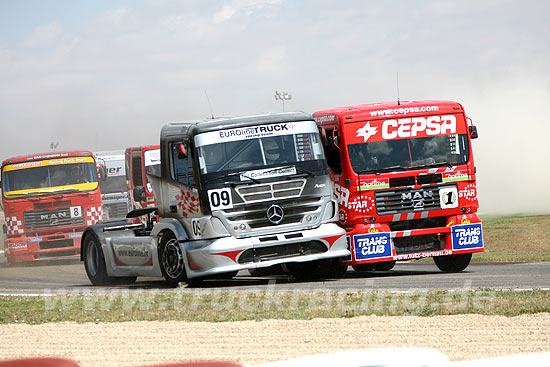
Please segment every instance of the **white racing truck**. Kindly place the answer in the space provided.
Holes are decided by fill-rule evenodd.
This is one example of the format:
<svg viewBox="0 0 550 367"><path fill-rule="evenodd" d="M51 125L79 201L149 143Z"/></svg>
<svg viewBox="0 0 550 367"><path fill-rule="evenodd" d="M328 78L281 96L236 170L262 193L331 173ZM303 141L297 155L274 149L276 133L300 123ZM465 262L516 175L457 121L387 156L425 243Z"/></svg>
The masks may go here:
<svg viewBox="0 0 550 367"><path fill-rule="evenodd" d="M124 151L102 151L92 153L95 155L97 163L104 168L105 179L100 180L100 186L103 209L103 220L125 218L128 211L128 195L126 189L126 183L125 160Z"/></svg>
<svg viewBox="0 0 550 367"><path fill-rule="evenodd" d="M291 275L299 279L322 277L327 274L335 259L349 255L344 230L336 225L337 207L332 195L332 186L317 127L311 115L295 112L168 124L162 128L160 143L161 157L160 176L148 174L159 207L136 209L127 214L128 218L146 215L149 219L146 224L130 224L126 221L108 221L89 227L83 233L81 259L93 285L102 285L135 281L137 276L164 277L169 283L190 282L210 277L229 278L244 269L258 269L283 264Z"/></svg>

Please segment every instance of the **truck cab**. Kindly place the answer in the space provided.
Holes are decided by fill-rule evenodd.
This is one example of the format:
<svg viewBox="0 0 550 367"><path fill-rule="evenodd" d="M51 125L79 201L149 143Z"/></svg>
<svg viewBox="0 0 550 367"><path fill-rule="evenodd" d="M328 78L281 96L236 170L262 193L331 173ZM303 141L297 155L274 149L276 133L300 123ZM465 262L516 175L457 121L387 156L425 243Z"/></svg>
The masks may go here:
<svg viewBox="0 0 550 367"><path fill-rule="evenodd" d="M328 269L334 259L349 255L345 242L344 231L334 223L337 217L336 203L332 196L332 186L319 134L313 118L306 113L281 113L168 124L162 128L160 143L160 172L151 172L147 177L152 187L158 207L137 210L140 215L155 211L160 218L159 222L145 226L108 223L88 228L83 241L83 259L90 279L94 285L111 281L113 277L162 276L169 282L174 283L216 275L231 276L240 270L267 267L285 263L291 274L298 278L304 278Z"/></svg>
<svg viewBox="0 0 550 367"><path fill-rule="evenodd" d="M88 226L95 224L103 219L102 205L94 156L90 151L76 151L33 155L11 158L4 161L1 167L2 200L6 224L5 229L5 255L9 263L26 262L77 257L80 252L80 242L83 230Z"/></svg>
<svg viewBox="0 0 550 367"><path fill-rule="evenodd" d="M342 259L342 266L352 265L355 270L390 270L396 261L432 257L440 270L449 272L460 271L467 267L473 253L483 251L482 223L476 214L478 207L476 176L471 139L477 138L477 130L459 103L447 101L412 101L408 102L369 104L318 111L313 114L322 135L329 165L334 175L335 195L339 204L339 224L346 229L348 245L351 255Z"/></svg>

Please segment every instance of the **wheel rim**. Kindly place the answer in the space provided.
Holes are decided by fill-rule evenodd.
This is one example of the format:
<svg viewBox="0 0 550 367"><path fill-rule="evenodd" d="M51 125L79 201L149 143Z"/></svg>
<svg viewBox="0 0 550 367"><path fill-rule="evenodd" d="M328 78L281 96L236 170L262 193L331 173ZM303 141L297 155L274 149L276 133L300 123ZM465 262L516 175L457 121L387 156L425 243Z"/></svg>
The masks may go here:
<svg viewBox="0 0 550 367"><path fill-rule="evenodd" d="M97 274L97 270L99 266L99 252L97 246L97 245L93 240L88 242L88 245L86 251L86 262L88 270L91 276L95 276Z"/></svg>
<svg viewBox="0 0 550 367"><path fill-rule="evenodd" d="M180 247L178 244L176 239L170 239L166 244L162 253L162 261L163 267L167 276L172 279L178 279L184 273L185 269L182 252Z"/></svg>

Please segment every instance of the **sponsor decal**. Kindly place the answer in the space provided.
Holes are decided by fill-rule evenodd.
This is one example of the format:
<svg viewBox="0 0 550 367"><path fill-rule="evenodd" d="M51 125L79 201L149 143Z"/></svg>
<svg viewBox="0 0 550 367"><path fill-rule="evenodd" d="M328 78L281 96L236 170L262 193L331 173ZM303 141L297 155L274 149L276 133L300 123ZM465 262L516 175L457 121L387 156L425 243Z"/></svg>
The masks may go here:
<svg viewBox="0 0 550 367"><path fill-rule="evenodd" d="M465 250L470 249L483 248L482 228L481 223L475 223L473 224L468 224L453 226L452 229L452 244L453 250Z"/></svg>
<svg viewBox="0 0 550 367"><path fill-rule="evenodd" d="M130 249L120 249L122 250L118 250L118 256L123 257L138 257L149 258L150 256L149 252L148 250Z"/></svg>
<svg viewBox="0 0 550 367"><path fill-rule="evenodd" d="M410 113L434 112L439 111L439 106L435 105L436 106L404 107L396 108L392 109L376 110L370 112L371 116L376 117L376 116L395 115L401 114L402 115L406 115Z"/></svg>
<svg viewBox="0 0 550 367"><path fill-rule="evenodd" d="M336 200L340 206L342 206L347 207L350 194L350 192L347 188L343 187L338 184L335 184L335 192L334 192Z"/></svg>
<svg viewBox="0 0 550 367"><path fill-rule="evenodd" d="M82 232L77 232L79 233L70 233L68 236L69 239L80 238L82 237Z"/></svg>
<svg viewBox="0 0 550 367"><path fill-rule="evenodd" d="M452 250L438 250L440 251L424 252L412 253L408 254L396 255L394 256L394 260L399 261L403 260L416 259L427 257L443 256L452 254Z"/></svg>
<svg viewBox="0 0 550 367"><path fill-rule="evenodd" d="M326 187L326 184L316 184L315 183L314 188L319 189L317 188L322 188Z"/></svg>
<svg viewBox="0 0 550 367"><path fill-rule="evenodd" d="M356 129L354 135L350 136L350 143L358 143L362 142L399 139L407 138L426 137L442 135L453 135L459 133L457 126L457 119L455 115L437 115L426 117L418 117L395 119L390 119L382 121L368 121L362 126ZM460 130L465 130L465 126L460 125ZM353 134L353 129L349 132Z"/></svg>
<svg viewBox="0 0 550 367"><path fill-rule="evenodd" d="M331 122L336 120L336 116L334 115L327 115L323 116L319 116L315 117L314 118L317 123L327 122Z"/></svg>
<svg viewBox="0 0 550 367"><path fill-rule="evenodd" d="M147 168L147 166L157 165L161 163L160 153L160 149L152 149L144 152L144 164Z"/></svg>
<svg viewBox="0 0 550 367"><path fill-rule="evenodd" d="M475 183L471 183L467 185L464 188L459 191L459 198L466 200L466 201L473 202L477 201L477 189Z"/></svg>
<svg viewBox="0 0 550 367"><path fill-rule="evenodd" d="M8 242L8 249L13 250L22 249L26 249L28 248L28 244L25 242Z"/></svg>
<svg viewBox="0 0 550 367"><path fill-rule="evenodd" d="M242 172L240 175L240 181L248 181L254 179L260 179L278 177L290 175L294 175L297 172L295 167L286 167L282 168L277 168L248 171Z"/></svg>
<svg viewBox="0 0 550 367"><path fill-rule="evenodd" d="M389 188L389 179L385 179L383 178L381 179L375 179L362 182L360 182L359 189L362 190L371 190L378 189Z"/></svg>
<svg viewBox="0 0 550 367"><path fill-rule="evenodd" d="M46 159L46 160L27 162L19 163L8 165L2 169L5 171L8 171L20 169L24 169L34 167L44 166L65 164L82 163L89 162L94 163L94 159L91 157L70 157L68 158Z"/></svg>
<svg viewBox="0 0 550 367"><path fill-rule="evenodd" d="M208 132L196 135L194 139L197 147L214 144L228 142L276 136L313 133L318 134L318 130L314 121L304 121L302 122L282 123L253 126L216 131Z"/></svg>
<svg viewBox="0 0 550 367"><path fill-rule="evenodd" d="M377 233L381 232L379 230L374 224L370 224L367 230L367 233Z"/></svg>
<svg viewBox="0 0 550 367"><path fill-rule="evenodd" d="M41 242L43 241L43 237L30 237L29 240L31 242Z"/></svg>
<svg viewBox="0 0 550 367"><path fill-rule="evenodd" d="M392 255L391 246L390 233L385 232L381 233L368 234L354 235L353 237L355 260L363 260L389 257Z"/></svg>
<svg viewBox="0 0 550 367"><path fill-rule="evenodd" d="M451 173L444 173L442 179L444 183L451 182L455 182L459 181L470 180L471 178L467 172L468 171L457 171L459 172Z"/></svg>
<svg viewBox="0 0 550 367"><path fill-rule="evenodd" d="M347 208L352 211L365 214L373 209L375 204L373 199L367 196L357 196L352 199L352 200L348 202Z"/></svg>

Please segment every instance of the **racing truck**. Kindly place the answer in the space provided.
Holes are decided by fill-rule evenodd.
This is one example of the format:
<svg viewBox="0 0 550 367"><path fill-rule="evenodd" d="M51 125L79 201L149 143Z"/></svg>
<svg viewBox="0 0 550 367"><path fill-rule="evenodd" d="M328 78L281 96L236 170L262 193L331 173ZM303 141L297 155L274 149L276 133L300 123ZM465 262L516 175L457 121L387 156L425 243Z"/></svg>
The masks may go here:
<svg viewBox="0 0 550 367"><path fill-rule="evenodd" d="M103 209L103 220L121 218L125 218L128 211L128 197L126 183L125 158L124 151L103 151L99 152L94 152L98 167L103 170L104 179L99 180Z"/></svg>
<svg viewBox="0 0 550 367"><path fill-rule="evenodd" d="M281 113L166 124L160 132L160 172L151 171L147 176L158 206L139 208L128 213L127 218L148 216L146 223L131 223L127 221L108 221L87 228L82 239L82 258L89 280L95 285L135 281L137 276L162 277L169 283L200 281L206 277L232 278L240 270L269 267L285 263L290 274L300 279L323 275L337 258L349 255L344 230L336 225L337 207L319 133L311 115L301 112Z"/></svg>
<svg viewBox="0 0 550 367"><path fill-rule="evenodd" d="M160 176L160 146L158 145L152 145L126 148L125 153L126 179L127 186L128 206L130 211L135 209L149 207L156 207L156 203L151 184L148 180L147 174L151 174L156 176Z"/></svg>
<svg viewBox="0 0 550 367"><path fill-rule="evenodd" d="M102 220L102 205L95 160L92 152L82 151L75 151L17 157L7 159L1 165L2 200L6 224L2 227L5 234L5 255L9 263L24 262L74 257L78 258L82 233L85 228Z"/></svg>
<svg viewBox="0 0 550 367"><path fill-rule="evenodd" d="M432 257L439 270L446 272L460 272L470 264L472 253L484 251L481 221L476 214L478 207L476 176L471 140L478 137L477 129L466 115L462 104L448 101L412 101L369 104L318 111L313 114L321 133L327 159L335 184L335 195L338 202L338 222L347 232L347 244L351 254L341 259L342 273L350 265L357 271L386 271L393 268L396 261Z"/></svg>

